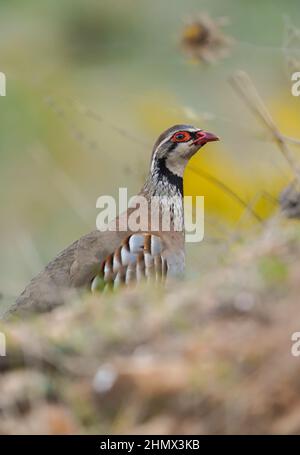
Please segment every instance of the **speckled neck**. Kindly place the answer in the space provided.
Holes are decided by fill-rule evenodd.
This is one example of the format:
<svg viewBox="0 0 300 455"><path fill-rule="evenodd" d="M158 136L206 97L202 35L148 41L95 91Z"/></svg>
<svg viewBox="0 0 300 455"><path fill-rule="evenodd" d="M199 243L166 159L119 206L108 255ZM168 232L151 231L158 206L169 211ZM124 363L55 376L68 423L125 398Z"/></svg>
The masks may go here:
<svg viewBox="0 0 300 455"><path fill-rule="evenodd" d="M184 233L184 220L183 197L183 178L180 176L171 172L166 165L163 159L159 159L152 164L148 177L142 190L142 194L151 202L151 199L156 198L159 202L160 211L162 216L167 213L170 213L171 219L171 230L178 230Z"/></svg>
<svg viewBox="0 0 300 455"><path fill-rule="evenodd" d="M151 197L155 196L162 197L177 197L180 201L183 196L183 177L174 173L167 167L165 158L160 158L154 162L152 166L145 184L143 191L145 195Z"/></svg>

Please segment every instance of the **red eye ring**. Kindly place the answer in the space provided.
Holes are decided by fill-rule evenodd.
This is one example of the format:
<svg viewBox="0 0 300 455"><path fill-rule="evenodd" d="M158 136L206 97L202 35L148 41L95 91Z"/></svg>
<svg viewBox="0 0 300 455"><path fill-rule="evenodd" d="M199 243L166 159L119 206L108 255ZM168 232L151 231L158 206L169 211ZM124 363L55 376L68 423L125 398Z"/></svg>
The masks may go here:
<svg viewBox="0 0 300 455"><path fill-rule="evenodd" d="M190 140L191 138L191 134L189 132L185 131L178 131L172 136L171 141L174 142L186 142Z"/></svg>

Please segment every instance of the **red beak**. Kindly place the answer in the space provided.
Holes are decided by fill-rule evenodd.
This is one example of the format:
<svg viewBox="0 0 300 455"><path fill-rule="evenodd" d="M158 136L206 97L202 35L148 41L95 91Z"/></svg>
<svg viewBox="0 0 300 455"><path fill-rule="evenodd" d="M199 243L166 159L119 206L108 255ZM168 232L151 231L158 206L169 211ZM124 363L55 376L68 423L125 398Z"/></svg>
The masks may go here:
<svg viewBox="0 0 300 455"><path fill-rule="evenodd" d="M207 143L207 142L218 141L220 140L219 137L212 133L205 131L199 131L195 140L193 143L193 144L198 145L203 145Z"/></svg>

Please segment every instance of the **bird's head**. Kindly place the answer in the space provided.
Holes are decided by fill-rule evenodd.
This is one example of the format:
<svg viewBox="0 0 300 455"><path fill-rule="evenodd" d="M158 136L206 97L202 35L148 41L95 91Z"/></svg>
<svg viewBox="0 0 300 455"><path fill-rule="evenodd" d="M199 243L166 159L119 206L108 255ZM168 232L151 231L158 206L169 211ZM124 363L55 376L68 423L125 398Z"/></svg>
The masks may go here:
<svg viewBox="0 0 300 455"><path fill-rule="evenodd" d="M171 173L182 178L185 167L192 156L202 147L208 142L216 141L220 140L217 136L204 130L188 125L175 125L162 133L157 140L153 148L152 161L152 170L158 169L162 172Z"/></svg>

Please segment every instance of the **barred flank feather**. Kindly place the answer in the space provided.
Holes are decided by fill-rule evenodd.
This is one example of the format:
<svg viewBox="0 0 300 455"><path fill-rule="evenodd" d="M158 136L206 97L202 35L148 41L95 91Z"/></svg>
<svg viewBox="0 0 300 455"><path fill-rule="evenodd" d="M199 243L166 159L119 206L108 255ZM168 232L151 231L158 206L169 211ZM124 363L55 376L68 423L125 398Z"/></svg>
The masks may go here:
<svg viewBox="0 0 300 455"><path fill-rule="evenodd" d="M103 285L110 285L117 288L123 284L129 284L135 282L140 282L146 279L158 282L163 282L166 277L167 267L166 260L162 257L163 245L161 238L157 235L147 233L143 234L138 234L133 234L126 238L122 244L110 255L103 262L100 273L92 280L91 288L92 292L103 289Z"/></svg>

